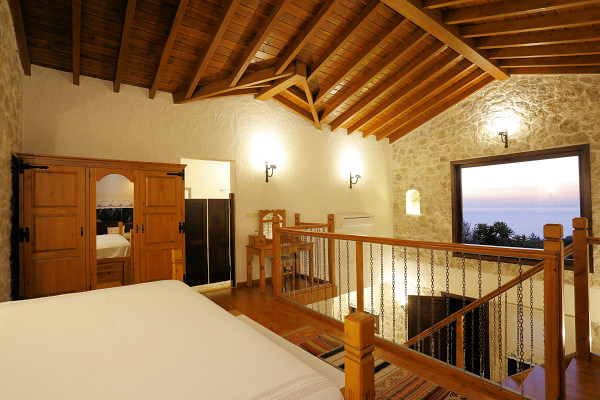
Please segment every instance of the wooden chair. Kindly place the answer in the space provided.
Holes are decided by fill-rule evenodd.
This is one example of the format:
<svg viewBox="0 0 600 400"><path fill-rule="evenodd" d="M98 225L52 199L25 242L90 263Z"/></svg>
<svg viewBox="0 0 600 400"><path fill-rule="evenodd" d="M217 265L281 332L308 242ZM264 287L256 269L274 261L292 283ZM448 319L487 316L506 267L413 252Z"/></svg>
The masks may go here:
<svg viewBox="0 0 600 400"><path fill-rule="evenodd" d="M277 217L279 218L280 226L285 228L286 224L286 210L280 209L273 209L271 210L259 210L259 235L264 235L268 240L272 240L272 226L274 218Z"/></svg>

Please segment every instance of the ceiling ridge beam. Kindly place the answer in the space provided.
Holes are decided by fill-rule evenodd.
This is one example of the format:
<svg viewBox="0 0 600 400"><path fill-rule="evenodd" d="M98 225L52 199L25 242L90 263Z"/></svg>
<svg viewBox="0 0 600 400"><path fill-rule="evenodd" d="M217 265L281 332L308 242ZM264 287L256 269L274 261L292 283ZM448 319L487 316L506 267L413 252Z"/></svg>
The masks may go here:
<svg viewBox="0 0 600 400"><path fill-rule="evenodd" d="M81 52L81 0L72 0L72 49L73 47L72 58L73 84L79 85L80 79L80 74L81 64L80 60Z"/></svg>
<svg viewBox="0 0 600 400"><path fill-rule="evenodd" d="M366 73L362 75L359 81L355 83L348 89L341 93L336 93L334 102L325 108L322 118L326 118L339 107L359 92L370 83L379 75L402 57L409 51L429 36L426 32L419 28L411 35L391 53L382 60L382 63L374 67Z"/></svg>
<svg viewBox="0 0 600 400"><path fill-rule="evenodd" d="M524 19L493 22L483 24L465 25L460 28L461 35L465 38L469 38L498 35L501 34L520 33L571 27L596 24L600 22L600 6L586 9L574 11L566 13L536 16Z"/></svg>
<svg viewBox="0 0 600 400"><path fill-rule="evenodd" d="M349 37L351 36L363 26L364 22L370 18L374 14L382 7L385 5L378 0L370 0L366 7L358 14L337 39L332 46L330 46L317 62L310 66L310 73L307 79L310 82L341 49L346 43Z"/></svg>
<svg viewBox="0 0 600 400"><path fill-rule="evenodd" d="M119 93L122 79L124 72L126 60L126 56L128 49L128 44L131 32L136 4L136 0L127 0L126 14L124 20L121 38L119 53L113 85L113 91Z"/></svg>
<svg viewBox="0 0 600 400"><path fill-rule="evenodd" d="M22 67L25 75L30 76L31 74L31 62L22 13L19 0L8 0L9 6L12 16L19 56Z"/></svg>
<svg viewBox="0 0 600 400"><path fill-rule="evenodd" d="M445 25L442 21L442 14L437 10L429 10L422 7L419 0L384 0L382 1L439 40L445 43L449 47L497 79L502 80L507 79L508 75L498 67L494 61L487 59L483 53L476 49L474 41L467 38L461 37L460 32L456 26Z"/></svg>
<svg viewBox="0 0 600 400"><path fill-rule="evenodd" d="M332 121L330 125L332 131L336 129L351 119L374 101L390 91L391 89L395 88L406 75L415 68L412 68L407 72L400 71L400 73L394 75L373 91L345 111ZM432 67L434 71L430 74L423 74L417 79L412 81L404 86L402 90L409 86L413 87L408 89L412 91L422 83L434 78L438 74L444 71L455 60L463 57L452 51L452 53L446 56Z"/></svg>
<svg viewBox="0 0 600 400"><path fill-rule="evenodd" d="M456 10L452 10L448 11L443 14L443 22L447 24L461 24L489 19L499 18L518 15L528 14L581 6L598 3L598 0L521 0L516 2L500 3Z"/></svg>
<svg viewBox="0 0 600 400"><path fill-rule="evenodd" d="M393 143L399 139L443 112L452 107L494 81L496 80L492 76L487 76L474 84L459 92L456 97L451 98L444 101L422 113L418 117L414 118L402 127L388 136L389 142Z"/></svg>
<svg viewBox="0 0 600 400"><path fill-rule="evenodd" d="M329 0L320 7L316 15L312 16L308 23L299 29L299 34L284 53L275 67L276 73L280 73L287 68L287 67L304 47L308 41L322 25L340 2L342 0Z"/></svg>
<svg viewBox="0 0 600 400"><path fill-rule="evenodd" d="M311 113L307 110L303 109L303 108L280 94L275 94L272 99L283 106L291 111L296 113L309 121L314 123L313 117Z"/></svg>
<svg viewBox="0 0 600 400"><path fill-rule="evenodd" d="M525 47L537 45L571 43L594 41L600 41L600 28L589 26L590 27L574 28L557 31L547 31L524 33L502 36L483 37L475 41L476 47L480 49L488 49L512 47Z"/></svg>
<svg viewBox="0 0 600 400"><path fill-rule="evenodd" d="M240 2L240 0L230 0L224 5L224 9L218 26L211 38L208 46L197 65L192 77L192 79L185 92L185 97L190 98L196 89L200 80L205 72L207 67L215 52L228 26L231 21Z"/></svg>
<svg viewBox="0 0 600 400"><path fill-rule="evenodd" d="M152 82L149 92L149 98L153 100L158 89L159 79L163 71L166 66L177 34L185 13L189 0L180 0L168 34L167 39L163 47L157 69Z"/></svg>
<svg viewBox="0 0 600 400"><path fill-rule="evenodd" d="M308 100L308 106L311 113L313 117L314 123L317 129L322 130L321 119L313 101L314 98L309 86L307 79L306 78L301 81L301 86L303 87L306 97Z"/></svg>
<svg viewBox="0 0 600 400"><path fill-rule="evenodd" d="M436 42L435 44L426 50L399 71L395 76L398 80L402 79L410 73L428 62L447 47L446 45L440 42ZM369 112L348 128L347 133L351 134L374 118L380 113L386 110L393 105L399 93L395 93L388 99L384 102L382 102Z"/></svg>
<svg viewBox="0 0 600 400"><path fill-rule="evenodd" d="M491 59L531 58L535 57L554 56L558 57L563 56L570 56L596 54L600 54L600 42L593 42L589 43L579 43L549 45L507 48L503 48L488 52Z"/></svg>
<svg viewBox="0 0 600 400"><path fill-rule="evenodd" d="M501 60L500 64L502 68L519 67L545 67L568 66L581 66L600 65L600 56L596 55L583 55L579 56L558 56L542 57L520 58Z"/></svg>
<svg viewBox="0 0 600 400"><path fill-rule="evenodd" d="M288 88L297 84L299 84L304 80L306 80L306 73L307 69L306 64L299 62L295 62L295 71L291 76L279 78L273 82L270 86L260 89L259 94L255 97L257 100L264 101L273 97L274 95L279 94L284 91Z"/></svg>
<svg viewBox="0 0 600 400"><path fill-rule="evenodd" d="M346 66L330 81L324 83L323 87L320 87L315 102L318 106L323 102L325 97L342 81L356 69L354 68L361 66L365 68L362 64L400 28L407 21L402 15L396 15L383 29L372 42L371 40L368 45Z"/></svg>
<svg viewBox="0 0 600 400"><path fill-rule="evenodd" d="M419 98L417 102L411 102L409 106L404 108L385 122L382 123L379 128L374 129L369 133L376 135L378 141L388 136L394 131L405 124L406 118L404 117L412 118L412 112L422 107L427 107L432 104L435 104L447 97L451 96L465 86L485 75L485 71L478 68L473 71L468 72L466 76L464 72L449 79L443 81L437 85L432 85L431 89L427 88L428 95Z"/></svg>
<svg viewBox="0 0 600 400"><path fill-rule="evenodd" d="M235 68L230 79L230 87L236 86L258 51L271 32L274 26L279 20L285 11L291 0L279 0L274 7L268 17L259 30L254 36L254 38L251 43L243 54L239 62Z"/></svg>

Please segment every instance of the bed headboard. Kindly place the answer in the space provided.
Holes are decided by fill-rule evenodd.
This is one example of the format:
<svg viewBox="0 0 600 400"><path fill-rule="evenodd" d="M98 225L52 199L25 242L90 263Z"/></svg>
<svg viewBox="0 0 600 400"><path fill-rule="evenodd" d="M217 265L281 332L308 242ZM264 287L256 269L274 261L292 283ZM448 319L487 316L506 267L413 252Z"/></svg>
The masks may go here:
<svg viewBox="0 0 600 400"><path fill-rule="evenodd" d="M96 213L97 217L97 234L107 234L108 232L107 228L112 227L118 227L119 222L123 223L124 232L129 232L133 227L133 208L105 208L101 209L97 209Z"/></svg>

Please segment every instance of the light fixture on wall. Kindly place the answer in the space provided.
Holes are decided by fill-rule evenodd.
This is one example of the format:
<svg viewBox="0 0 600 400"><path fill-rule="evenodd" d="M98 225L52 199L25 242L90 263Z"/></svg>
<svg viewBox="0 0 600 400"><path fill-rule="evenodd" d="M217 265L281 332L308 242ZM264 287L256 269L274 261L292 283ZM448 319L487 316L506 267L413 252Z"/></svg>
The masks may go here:
<svg viewBox="0 0 600 400"><path fill-rule="evenodd" d="M507 148L508 148L508 131L506 130L504 131L498 133L498 134L501 138L502 143L504 143L504 147Z"/></svg>
<svg viewBox="0 0 600 400"><path fill-rule="evenodd" d="M276 169L276 165L269 165L269 163L267 162L265 162L265 175L266 177L265 182L269 182L269 178L273 176L274 169Z"/></svg>
<svg viewBox="0 0 600 400"><path fill-rule="evenodd" d="M358 175L358 174L354 176L351 171L350 173L350 178L349 180L350 184L350 188L351 190L352 186L357 184L359 178L361 178L361 175Z"/></svg>
<svg viewBox="0 0 600 400"><path fill-rule="evenodd" d="M500 137L501 141L504 145L504 148L508 148L508 137L509 133L513 134L519 130L520 123L519 122L519 118L513 111L509 110L503 110L501 115L498 116L493 119L490 124L490 134L496 134Z"/></svg>

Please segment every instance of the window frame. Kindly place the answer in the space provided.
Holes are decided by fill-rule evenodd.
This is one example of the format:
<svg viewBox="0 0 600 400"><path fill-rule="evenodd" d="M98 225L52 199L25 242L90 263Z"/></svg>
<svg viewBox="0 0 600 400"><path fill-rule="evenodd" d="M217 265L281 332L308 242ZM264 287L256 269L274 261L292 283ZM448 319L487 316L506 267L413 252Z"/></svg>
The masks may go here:
<svg viewBox="0 0 600 400"><path fill-rule="evenodd" d="M461 169L467 167L485 166L537 160L575 156L579 156L579 185L581 217L587 217L590 236L592 231L592 207L591 184L590 149L589 144L577 145L516 153L451 161L452 231L452 242L457 243L462 243L462 222L463 218ZM540 260L523 259L522 263L526 265L536 265ZM501 257L501 261L511 263L518 263L518 259L507 257ZM565 260L565 269L572 270L572 261ZM572 227L563 227L563 235L568 236ZM482 256L482 260L496 261L497 257L488 257ZM477 258L479 257L465 254L465 258ZM593 272L593 265L590 260L590 272ZM463 256L455 252L455 256Z"/></svg>

